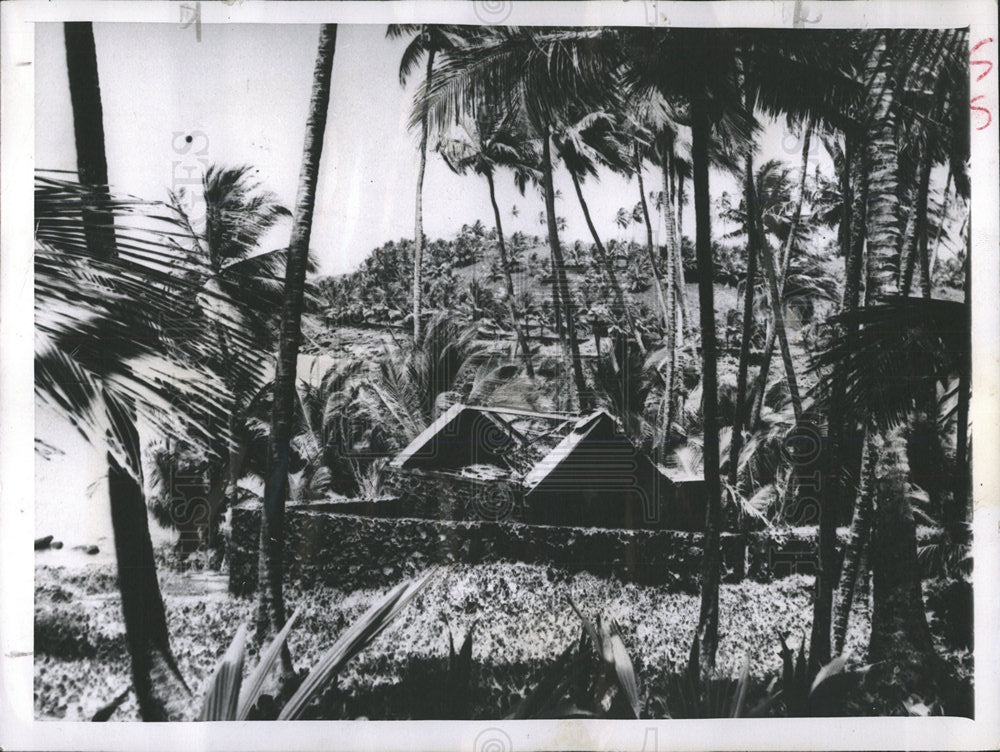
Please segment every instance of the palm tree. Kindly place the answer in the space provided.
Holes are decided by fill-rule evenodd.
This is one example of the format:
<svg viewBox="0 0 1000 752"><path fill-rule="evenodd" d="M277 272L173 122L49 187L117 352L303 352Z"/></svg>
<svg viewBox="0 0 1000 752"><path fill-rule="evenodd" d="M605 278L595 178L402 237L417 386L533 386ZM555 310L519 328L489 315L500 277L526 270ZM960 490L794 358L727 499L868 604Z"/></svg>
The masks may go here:
<svg viewBox="0 0 1000 752"><path fill-rule="evenodd" d="M421 56L426 55L424 86L428 91L433 84L434 64L436 55L451 48L454 43L452 36L453 30L448 27L436 25L389 25L386 36L392 39L415 35L404 51L400 64L399 75L401 87L405 85ZM419 337L421 326L421 271L424 241L422 215L422 196L428 140L428 116L426 103L420 106L420 158L416 185L413 275L413 332L415 338Z"/></svg>
<svg viewBox="0 0 1000 752"><path fill-rule="evenodd" d="M108 173L103 122L103 111L92 22L66 22L64 26L65 44L77 158L77 166L80 183L96 190L108 185ZM91 248L105 255L114 254L114 218L107 213L85 207L85 226Z"/></svg>
<svg viewBox="0 0 1000 752"><path fill-rule="evenodd" d="M493 356L477 338L478 331L475 326L464 325L442 312L431 318L419 339L405 346L403 353L387 348L378 362L375 374L364 380L362 392L369 395L367 411L372 424L389 424L392 433L401 438L403 446L414 438L446 409L442 402L454 398L470 371L491 360Z"/></svg>
<svg viewBox="0 0 1000 752"><path fill-rule="evenodd" d="M107 446L108 488L124 621L134 687L143 721L168 719L164 682L153 678L166 667L182 683L170 646L165 611L159 587L142 484L141 447L135 423L141 419L156 437L184 436L211 457L216 439L205 427L225 426L225 413L217 395L225 389L220 379L202 364L219 362L217 338L194 325L194 303L202 281L177 272L175 251L169 237L179 228L163 223L151 206L136 199L112 197L108 187L82 186L64 177L36 177L35 216L35 322L36 328L35 393L67 417L88 441ZM94 247L95 236L84 219L102 211L126 218L114 228L112 247Z"/></svg>
<svg viewBox="0 0 1000 752"><path fill-rule="evenodd" d="M214 367L225 376L231 404L227 431L230 441L223 458L228 469L211 486L207 496L208 508L202 523L210 533L223 506L236 504L237 485L246 451L246 442L241 440L243 416L249 402L264 386L263 353L271 348L274 337L274 318L282 300L281 280L285 269L286 253L284 248L260 252L260 244L268 232L281 220L291 214L272 193L261 189L249 166L226 168L213 165L207 168L202 179L202 196L206 209L204 222L197 226L186 207L191 203L183 190L170 196L173 219L184 228L186 234L175 242L181 258L214 294L200 299L210 301L212 305L199 305L200 316L217 336L223 361ZM235 342L228 332L237 328L244 334Z"/></svg>
<svg viewBox="0 0 1000 752"><path fill-rule="evenodd" d="M855 541L875 534L869 526L880 525L879 514L886 513L903 526L896 530L904 537L912 520L905 494L887 487L883 480L892 464L885 457L895 457L894 463L905 468L907 463L897 428L906 422L915 403L930 384L968 377L969 334L965 304L942 300L888 296L878 303L838 316L842 329L826 350L817 356L816 365L826 370L818 385L818 398L827 400L840 388L845 421L869 422L871 443L866 449L865 468L847 555L845 559L845 579L841 580L842 597L835 627L835 644L841 648L857 571L855 562L863 545ZM904 594L876 606L885 622L918 623L914 592L919 591L919 570L916 566L916 547L894 545L882 528L878 544L892 550L890 560L882 562L889 569L876 575L900 583ZM928 649L919 632L896 634L902 649ZM875 657L897 652L881 634L877 640L873 631ZM876 504L862 504L867 497L877 500ZM879 431L890 435L890 439L879 438Z"/></svg>
<svg viewBox="0 0 1000 752"><path fill-rule="evenodd" d="M523 324L519 322L515 307L515 293L499 208L496 199L494 180L494 173L499 167L513 168L518 186L523 191L537 158L529 141L511 113L500 118L486 106L477 111L475 121L467 120L462 125L464 138L449 138L440 143L439 149L446 163L456 174L463 174L470 169L486 178L495 219L498 246L506 287L508 311L519 342L528 377L534 377L530 346Z"/></svg>
<svg viewBox="0 0 1000 752"><path fill-rule="evenodd" d="M550 144L552 136L551 125L545 124L542 136L542 154L543 194L554 278L554 290L557 290L558 303L562 306L565 328L579 409L583 412L589 410L591 402L583 370L576 330L576 307L570 291L558 230L557 218L555 214L552 157Z"/></svg>
<svg viewBox="0 0 1000 752"><path fill-rule="evenodd" d="M113 391L105 379L126 361L126 351L109 346L107 333L95 327L88 332L96 355L88 391L81 382L68 398L56 400L73 419L97 402L103 402L108 419L107 425L118 440L118 451L107 451L108 482L123 612L135 691L143 720L167 719L165 704L152 679L153 664L160 657L179 678L169 643L165 613L157 579L140 475L141 465L132 398ZM65 23L64 28L79 177L84 192L64 183L53 191L77 195L63 196L71 213L80 211L80 217L50 214L53 223L82 221L83 246L73 246L72 225L62 239L50 237L48 247L68 252L60 256L52 268L54 287L67 269L61 267L74 251L97 263L113 264L118 257L114 215L108 187L102 104L92 23ZM75 377L83 377L83 364L67 355L74 352L72 341L77 334L72 323L64 329L44 357L55 369L47 378L36 362L36 390L41 370L42 391L63 391ZM36 247L44 234L43 215L36 196ZM98 308L99 295L83 301L84 310ZM45 288L36 281L36 306ZM79 293L93 292L93 288L80 287Z"/></svg>
<svg viewBox="0 0 1000 752"><path fill-rule="evenodd" d="M553 302L557 313L561 311L565 333L564 350L568 350L580 409L586 410L591 402L584 373L576 331L576 307L568 282L559 234L553 178L552 139L570 106L596 111L600 109L612 84L614 69L605 63L608 56L617 54L612 37L601 30L535 30L501 27L487 27L470 44L450 50L447 62L440 68L431 86L424 86L421 98L431 128L441 131L463 115L474 112L484 104L518 112L534 137L541 141L541 181L554 281Z"/></svg>
<svg viewBox="0 0 1000 752"><path fill-rule="evenodd" d="M624 318L629 331L641 351L646 350L626 301L624 292L611 259L598 233L582 190L582 182L588 175L596 178L598 165L603 165L618 171L627 170L627 160L624 155L624 147L614 130L614 119L605 112L591 112L579 118L574 117L558 131L556 138L557 149L570 174L585 220L594 242L595 251L614 293L616 313Z"/></svg>
<svg viewBox="0 0 1000 752"><path fill-rule="evenodd" d="M775 263L776 269L774 275L767 273L767 282L770 292L772 311L763 352L763 357L758 376L757 398L755 402L750 424L753 425L759 418L763 392L767 382L771 359L776 338L780 344L781 352L787 380L797 416L801 414L801 404L794 369L789 350L782 312L782 295L792 260L793 250L798 239L804 198L807 192L806 183L808 172L808 159L811 142L812 126L811 122L804 128L801 166L797 197L794 201L794 207L784 244ZM763 255L770 257L770 250ZM765 270L769 269L765 259ZM772 286L772 275L775 281Z"/></svg>
<svg viewBox="0 0 1000 752"><path fill-rule="evenodd" d="M897 171L896 124L901 113L912 117L907 88L912 87L921 92L937 92L940 88L934 80L938 76L961 82L961 56L965 47L964 33L959 31L937 32L874 32L865 66L867 82L864 118L869 198L867 214L869 255L865 294L867 307L878 306L890 298L893 283L899 280L900 222L894 196L885 195L886 191L894 192ZM915 566L915 542L909 532L913 520L906 495L896 487L879 496L870 524L878 539L869 545L884 547L872 561L876 582L889 585L876 588L876 602L869 658L890 658L893 664L920 662L932 652L927 634L918 572ZM880 446L875 433L886 426L866 420L868 463L878 461L878 452L897 457L906 455L897 445L903 438L899 432L887 432L885 446ZM842 585L847 585L837 622L845 624L850 604L851 582L857 571L856 559L845 560ZM936 122L961 123L966 114L947 106L934 113ZM874 502L872 489L863 487L856 506L855 521L867 515L867 507ZM953 166L961 160L963 139L952 136L949 158ZM855 338L868 336L868 328L880 329L871 322ZM851 525L860 536L866 533L862 524ZM955 352L964 352L968 345L956 344ZM890 525L896 525L900 535L889 534ZM849 552L861 547L852 543ZM919 381L928 390L928 380ZM952 134L963 132L957 126Z"/></svg>
<svg viewBox="0 0 1000 752"><path fill-rule="evenodd" d="M756 215L755 192L752 183L754 179L752 158L748 155L746 159L744 198L746 209L747 259L747 268L745 285L741 345L738 365L737 384L737 395L735 405L729 461L729 486L735 488L737 483L738 462L742 446L750 347L753 330L754 290L756 284L758 251L757 234L751 218Z"/></svg>
<svg viewBox="0 0 1000 752"><path fill-rule="evenodd" d="M304 302L304 290L316 189L329 103L333 61L336 43L337 24L324 24L320 30L308 119L306 123L302 165L287 260L278 354L275 374L270 439L268 445L268 464L261 521L261 545L259 571L258 632L278 634L286 620L283 592L283 576L284 508L288 490L288 477L293 423L295 419L296 370L301 334L301 319ZM291 659L286 647L282 657L283 670L287 676L292 670Z"/></svg>

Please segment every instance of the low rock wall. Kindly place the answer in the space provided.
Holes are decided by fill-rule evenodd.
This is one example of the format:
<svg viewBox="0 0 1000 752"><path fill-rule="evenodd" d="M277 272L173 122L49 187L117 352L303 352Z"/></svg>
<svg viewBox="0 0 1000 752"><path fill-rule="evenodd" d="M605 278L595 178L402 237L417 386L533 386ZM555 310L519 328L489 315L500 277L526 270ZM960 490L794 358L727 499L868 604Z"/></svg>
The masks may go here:
<svg viewBox="0 0 1000 752"><path fill-rule="evenodd" d="M670 585L679 590L695 591L701 567L702 534L669 530L631 530L532 525L513 522L462 521L364 516L331 512L328 505L321 509L292 505L286 510L284 565L287 580L305 587L321 584L346 590L392 584L435 563L474 563L501 560L547 565L650 585ZM256 590L260 510L258 503L246 503L233 509L229 550L230 590L242 596ZM724 577L731 580L744 577L743 538L725 533L722 537Z"/></svg>
<svg viewBox="0 0 1000 752"><path fill-rule="evenodd" d="M436 563L474 563L503 560L546 565L649 585L666 585L677 591L696 592L701 568L702 534L675 530L633 530L534 525L506 521L448 520L398 516L407 508L394 498L370 502L340 502L289 506L286 510L284 563L287 580L303 587L320 584L347 590L393 584ZM722 534L723 581L735 582L747 577L766 582L795 574L816 574L816 527L742 534ZM233 509L229 552L230 590L244 596L257 588L260 503L248 502ZM839 529L835 569L837 577L849 530ZM917 530L918 546L936 540L939 534L925 527Z"/></svg>

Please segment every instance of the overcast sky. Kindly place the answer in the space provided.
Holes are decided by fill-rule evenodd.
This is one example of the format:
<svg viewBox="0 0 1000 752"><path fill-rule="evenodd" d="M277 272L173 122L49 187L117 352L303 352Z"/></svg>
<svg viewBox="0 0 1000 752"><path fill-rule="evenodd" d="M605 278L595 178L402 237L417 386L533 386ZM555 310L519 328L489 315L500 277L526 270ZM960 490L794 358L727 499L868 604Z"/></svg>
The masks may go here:
<svg viewBox="0 0 1000 752"><path fill-rule="evenodd" d="M186 180L199 180L202 159L221 164L249 164L258 169L261 181L291 207L294 202L318 36L317 26L283 25L203 25L200 43L193 28L170 24L94 24L102 95L110 180L120 191L151 199L165 199L167 189L184 187ZM322 273L338 273L354 269L374 246L413 234L418 135L405 129L417 75L404 92L398 81L398 63L406 41L385 39L385 26L341 25L338 31L329 119L320 174L312 243ZM62 24L39 24L36 28L36 165L41 168L76 169ZM486 182L473 176L461 178L452 174L436 154L430 153L425 181L424 229L429 238L454 236L462 224L480 219L492 225ZM636 184L610 174L584 186L597 228L609 238L621 233L613 222L618 209L638 201ZM535 190L521 198L510 179L498 179L497 189L505 230L545 235L538 218L543 205ZM559 170L555 184L564 197L556 211L568 221L564 240L591 239L567 174ZM798 163L798 143L778 124L769 125L760 159L774 156ZM288 242L288 224L267 239L276 248ZM736 186L730 179L714 175L713 195ZM659 189L659 182L650 169L646 191ZM629 231L638 240L640 227ZM182 138L193 134L190 146Z"/></svg>

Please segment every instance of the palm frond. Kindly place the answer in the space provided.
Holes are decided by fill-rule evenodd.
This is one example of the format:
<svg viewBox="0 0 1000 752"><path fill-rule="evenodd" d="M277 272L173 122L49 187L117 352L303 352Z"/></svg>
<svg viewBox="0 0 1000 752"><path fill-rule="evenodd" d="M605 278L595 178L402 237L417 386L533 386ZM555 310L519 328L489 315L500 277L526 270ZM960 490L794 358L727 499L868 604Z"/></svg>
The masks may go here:
<svg viewBox="0 0 1000 752"><path fill-rule="evenodd" d="M870 418L881 428L900 425L913 405L919 389L955 375L969 376L970 331L965 307L962 303L933 299L892 297L883 303L838 316L834 321L843 325L827 347L813 358L812 368L822 372L815 391L818 403L829 399L835 379L841 379L844 387L846 413L849 418L863 424ZM859 326L859 332L848 331Z"/></svg>

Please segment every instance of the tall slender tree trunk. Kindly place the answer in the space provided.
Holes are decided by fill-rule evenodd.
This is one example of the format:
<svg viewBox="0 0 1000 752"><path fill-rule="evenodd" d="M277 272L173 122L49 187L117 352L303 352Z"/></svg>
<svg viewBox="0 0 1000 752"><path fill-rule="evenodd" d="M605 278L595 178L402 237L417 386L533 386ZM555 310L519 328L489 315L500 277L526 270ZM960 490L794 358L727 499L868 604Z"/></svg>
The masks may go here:
<svg viewBox="0 0 1000 752"><path fill-rule="evenodd" d="M519 340L526 371L528 377L534 379L534 371L532 363L530 345L524 328L518 319L515 306L515 292L513 284L512 275L503 232L500 211L496 200L494 183L492 173L487 172L486 177L489 189L491 204L494 212L498 243L505 280L508 302L508 310L517 336Z"/></svg>
<svg viewBox="0 0 1000 752"><path fill-rule="evenodd" d="M942 239L944 222L948 215L952 194L951 188L952 174L949 168L943 195L943 201L937 230L931 254L930 267L930 271L932 278L936 268L941 239Z"/></svg>
<svg viewBox="0 0 1000 752"><path fill-rule="evenodd" d="M422 195L427 156L428 130L428 105L425 101L422 108L421 121L420 158L418 170L415 205L415 212L413 294L413 325L414 341L419 340L421 328L422 265L424 238L422 216ZM428 50L426 66L425 83L426 90L430 90L433 74L433 67L435 52L433 47Z"/></svg>
<svg viewBox="0 0 1000 752"><path fill-rule="evenodd" d="M922 285L925 278L929 281L927 216L928 212L928 199L930 176L932 165L932 155L928 153L922 155L918 185L912 235L907 238L908 242L902 263L902 270L900 284L900 295L909 296L912 283L915 264L919 258ZM930 288L928 283L926 297L930 297Z"/></svg>
<svg viewBox="0 0 1000 752"><path fill-rule="evenodd" d="M324 24L320 30L309 112L305 130L303 153L291 238L289 242L278 354L276 367L267 470L261 522L261 547L259 563L259 593L258 632L274 634L280 631L286 620L283 585L284 514L287 495L292 432L295 413L297 360L300 344L306 270L317 183L326 127L337 32L337 24ZM291 659L286 647L282 654L282 666L286 676L292 673Z"/></svg>
<svg viewBox="0 0 1000 752"><path fill-rule="evenodd" d="M674 401L677 340L678 332L676 282L676 266L673 260L677 252L676 233L673 211L671 184L671 168L669 156L665 156L663 166L663 204L667 236L664 251L664 256L667 314L666 344L667 354L663 376L665 393L664 402L665 408L661 423L659 444L661 451L661 462L665 457L667 443L674 420Z"/></svg>
<svg viewBox="0 0 1000 752"><path fill-rule="evenodd" d="M123 466L112 452L107 453L109 498L123 616L133 684L143 721L168 720L168 715L162 687L153 680L153 667L161 660L180 678L170 646L165 611L157 576L142 481L134 408L122 405L122 410L108 410L109 419L116 425L118 434L126 439L127 464ZM79 180L93 191L93 204L82 211L85 242L88 254L99 259L114 259L118 254L113 212L108 208L108 179L102 105L93 28L90 22L64 23L66 53L73 118ZM108 342L106 357L109 361L115 357L113 343Z"/></svg>
<svg viewBox="0 0 1000 752"><path fill-rule="evenodd" d="M579 406L582 411L588 411L592 404L583 369L576 333L574 306L569 287L565 265L559 238L555 211L550 139L552 134L547 126L543 134L543 178L547 228L555 280L554 289L558 290L558 301L561 302L564 314L564 325L570 353L572 370Z"/></svg>
<svg viewBox="0 0 1000 752"><path fill-rule="evenodd" d="M813 123L810 121L806 128L803 141L799 188L796 203L785 244L780 251L780 257L777 262L780 267L780 275L777 286L779 306L791 263L791 252L801 219L802 206L804 201L806 181L808 173L808 161ZM759 420L767 387L771 359L776 339L779 333L772 299L772 317L768 326L761 364L757 381L756 394L751 418L747 424L752 428ZM762 253L766 255L771 253L761 245ZM762 237L761 243L767 243ZM789 373L786 362L786 374ZM789 382L789 391L793 385Z"/></svg>
<svg viewBox="0 0 1000 752"><path fill-rule="evenodd" d="M108 174L103 123L103 112L92 22L66 22L64 27L66 54L77 157L77 168L80 183L93 190L94 206L83 209L85 240L88 248L104 257L115 255L115 234L113 213L102 210L103 202L109 200L108 187Z"/></svg>
<svg viewBox="0 0 1000 752"><path fill-rule="evenodd" d="M679 316L683 324L682 331L685 337L688 335L693 320L688 307L685 286L685 278L683 262L683 243L684 239L683 226L683 209L685 202L685 182L684 175L676 168L676 213L677 249L675 260L677 266L676 275L678 306Z"/></svg>
<svg viewBox="0 0 1000 752"><path fill-rule="evenodd" d="M785 370L787 383L796 421L802 418L802 405L783 316L782 294L775 262L769 245L763 231L755 187L752 180L747 184L752 203L748 206L761 252L764 270L768 285L773 324L777 337Z"/></svg>
<svg viewBox="0 0 1000 752"><path fill-rule="evenodd" d="M857 585L861 572L862 556L868 545L874 506L873 502L877 477L877 452L871 442L865 442L862 464L861 479L858 497L844 554L844 560L840 576L838 605L833 625L833 636L834 652L838 655L843 653L849 621Z"/></svg>
<svg viewBox="0 0 1000 752"><path fill-rule="evenodd" d="M745 286L741 342L737 379L737 391L730 449L728 482L732 489L736 487L738 480L738 463L742 444L747 392L749 354L754 322L753 315L754 290L757 273L758 241L756 232L752 226L753 206L754 190L752 185L754 178L752 157L748 155L746 159L744 181L744 199L746 211L747 253L747 272Z"/></svg>
<svg viewBox="0 0 1000 752"><path fill-rule="evenodd" d="M892 430L885 439L885 471L879 470L879 488L875 498L871 554L875 588L869 660L887 659L891 664L918 664L932 651L923 604L912 511L905 490L907 461L899 440L900 431ZM885 33L879 33L871 57L868 91L873 93L868 102L872 136L868 144L870 172L868 229L869 243L868 259L869 269L866 302L879 303L886 293L885 281L894 279L899 270L893 268L900 230L898 224L898 168L893 88L890 84L891 56L886 53L888 43ZM878 439L869 431L871 441Z"/></svg>
<svg viewBox="0 0 1000 752"><path fill-rule="evenodd" d="M700 91L691 100L693 172L701 339L702 350L703 426L703 460L706 491L706 520L700 585L701 595L697 640L701 671L704 675L714 668L718 642L719 590L721 563L720 539L722 518L718 433L717 351L714 303L714 264L711 239L711 221L709 199L708 150L711 129L704 92Z"/></svg>
<svg viewBox="0 0 1000 752"><path fill-rule="evenodd" d="M835 425L839 425L841 433L837 454L839 459L838 470L846 464L848 449L862 454L859 475L860 480L856 492L849 538L845 548L839 579L839 594L833 628L834 649L837 654L842 653L854 597L855 587L862 569L863 555L867 548L873 508L875 458L866 438L868 427L862 426L855 442L848 446L848 431L855 435L859 430L856 425L850 425L842 418L830 418L831 431ZM851 207L851 222L847 240L849 246L845 258L845 289L842 307L844 311L854 311L860 302L863 254L867 232L867 149L864 143L857 143L855 138L848 136L846 150L852 155L848 160L852 174ZM845 390L842 376L836 376L834 382L834 409L841 406ZM836 484L829 484L831 494L840 488L844 494L849 490L838 472Z"/></svg>
<svg viewBox="0 0 1000 752"><path fill-rule="evenodd" d="M947 475L945 453L937 423L936 384L930 383L921 386L918 390L907 436L907 453L913 481L928 493L931 509L938 510L942 508L942 494L946 487L942 480ZM915 262L919 261L921 276L921 296L928 300L931 295L929 252L928 211L930 180L935 148L933 138L928 134L927 142L922 150L918 180L916 203L913 213L913 234L909 241L900 281L900 295L909 296Z"/></svg>
<svg viewBox="0 0 1000 752"><path fill-rule="evenodd" d="M847 426L843 416L844 383L842 378L835 378L827 422L827 435L825 443L825 456L822 460L819 494L820 512L817 553L817 572L815 586L809 656L809 668L813 673L830 660L834 591L837 584L836 527L840 515L841 499L846 483L842 473L842 461ZM838 237L845 260L845 290L841 310L846 312L855 310L858 302L858 279L851 262L852 244L852 226L854 211L851 181L852 159L854 151L851 135L845 135L844 159L841 166L840 183L842 198L842 210ZM860 529L857 536L850 538L857 549L855 558L859 558L865 541ZM856 573L851 581L849 601L852 601ZM836 654L843 651L843 639L836 643ZM867 531L867 520L859 520L865 535ZM846 621L842 628L846 634Z"/></svg>
<svg viewBox="0 0 1000 752"><path fill-rule="evenodd" d="M671 322L664 292L659 276L651 222L645 194L642 172L642 163L637 142L634 147L634 168L637 178L640 197L640 201L647 239L646 247L655 287L657 300L663 318L665 330L671 326Z"/></svg>
<svg viewBox="0 0 1000 752"><path fill-rule="evenodd" d="M624 292L605 247L601 240L591 217L588 206L584 198L579 179L571 169L570 173L574 186L586 223L594 241L599 260L604 268L615 297L615 306L624 318L631 334L642 352L645 352L645 347L632 316L626 304Z"/></svg>

